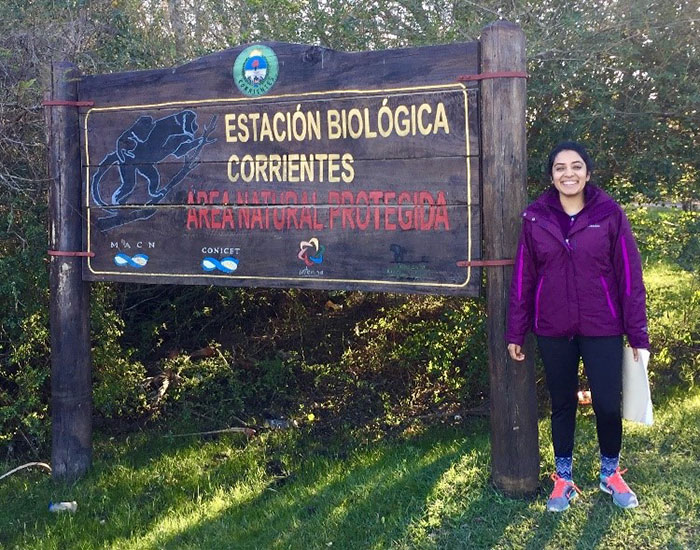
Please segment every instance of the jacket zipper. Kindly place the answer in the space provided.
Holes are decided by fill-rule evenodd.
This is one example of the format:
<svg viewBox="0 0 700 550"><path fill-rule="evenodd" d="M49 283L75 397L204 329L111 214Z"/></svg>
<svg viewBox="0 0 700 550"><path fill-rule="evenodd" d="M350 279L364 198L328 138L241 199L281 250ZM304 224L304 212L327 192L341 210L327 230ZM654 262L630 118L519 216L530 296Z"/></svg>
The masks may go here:
<svg viewBox="0 0 700 550"><path fill-rule="evenodd" d="M607 283L601 274L600 280L605 292L606 298L610 312L613 318L617 318L617 316L613 306L612 302Z"/></svg>
<svg viewBox="0 0 700 550"><path fill-rule="evenodd" d="M541 277L537 288L535 300L535 328L538 329L539 314L539 310L540 296L543 284L544 278L545 277Z"/></svg>

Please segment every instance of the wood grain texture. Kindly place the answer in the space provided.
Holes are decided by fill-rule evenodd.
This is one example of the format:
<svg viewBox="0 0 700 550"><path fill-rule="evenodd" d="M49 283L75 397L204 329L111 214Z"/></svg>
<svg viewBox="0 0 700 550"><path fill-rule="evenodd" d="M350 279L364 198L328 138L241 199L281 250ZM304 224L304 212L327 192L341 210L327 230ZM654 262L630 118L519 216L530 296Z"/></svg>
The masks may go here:
<svg viewBox="0 0 700 550"><path fill-rule="evenodd" d="M476 44L463 44L378 52L346 53L292 44L264 43L275 51L279 62L279 78L265 96L246 98L234 85L232 66L242 47L211 55L174 69L84 77L80 82L80 96L97 102L93 109L81 109L83 204L88 222L86 244L97 256L85 263L85 279L256 286L300 286L306 288L359 288L423 292L454 293L477 295L480 279L457 267L456 261L480 258L479 136L478 91L475 84L466 87L456 82L458 76L477 72ZM236 273L202 272L202 249L238 249ZM300 244L315 237L327 248L323 269L311 269L298 257ZM135 243L150 242L147 266L134 265ZM115 255L121 253L123 264L115 271Z"/></svg>
<svg viewBox="0 0 700 550"><path fill-rule="evenodd" d="M478 73L478 46L475 42L369 52L340 52L317 46L276 42L261 42L276 52L279 62L279 77L269 94L280 95L335 90L341 91L363 89L362 83L373 83L372 89L413 87L454 83L460 75ZM197 100L212 98L243 97L233 83L232 70L236 58L248 45L244 45L208 55L176 68L129 72L81 77L79 88L80 98L93 100L99 107L132 104L134 95L147 99L139 103L153 103L170 101L174 98Z"/></svg>
<svg viewBox="0 0 700 550"><path fill-rule="evenodd" d="M384 291L478 295L480 284L479 270L456 267L456 262L470 257L468 241L463 238L470 230L475 235L480 225L479 208L473 206L470 217L465 206L448 205L444 210L451 226L448 232L426 208L424 218L411 207L402 213L394 206L330 207L320 205L273 208L247 207L174 206L167 209L130 208L124 210L136 216L149 216L147 230L137 223L124 225L116 231L100 231L100 218L109 220L109 214L98 209L90 210L91 235L90 248L97 256L87 259L84 277L88 280L118 280L145 283L212 284L227 286L262 286L336 289L340 288ZM471 259L480 258L480 243L476 239L472 241ZM235 258L235 265L229 262L230 272L215 263ZM324 231L320 226L327 228L332 223L333 231Z"/></svg>
<svg viewBox="0 0 700 550"><path fill-rule="evenodd" d="M508 297L512 268L489 268L487 282L490 383L492 479L495 485L509 496L533 495L538 488L539 462L536 395L532 347L529 342L525 349L526 361L518 364L509 358L505 333ZM483 182L483 216L489 222L484 225L484 246L486 259L514 258L519 232L520 213L526 206L526 176L527 172L525 127L526 83L524 79L508 78L481 81L482 174ZM481 38L481 72L525 71L525 37L519 26L503 21L484 27Z"/></svg>
<svg viewBox="0 0 700 550"><path fill-rule="evenodd" d="M54 479L71 480L83 475L92 464L92 401L89 320L89 285L81 279L81 258L52 256L50 262L50 303L52 414L52 471ZM52 181L49 191L50 223L50 248L61 251L82 251L81 229L82 223L80 206L81 198L78 112L74 107L52 107L49 114L49 168ZM53 66L52 99L73 101L77 99L76 79L78 75L76 67L66 62Z"/></svg>

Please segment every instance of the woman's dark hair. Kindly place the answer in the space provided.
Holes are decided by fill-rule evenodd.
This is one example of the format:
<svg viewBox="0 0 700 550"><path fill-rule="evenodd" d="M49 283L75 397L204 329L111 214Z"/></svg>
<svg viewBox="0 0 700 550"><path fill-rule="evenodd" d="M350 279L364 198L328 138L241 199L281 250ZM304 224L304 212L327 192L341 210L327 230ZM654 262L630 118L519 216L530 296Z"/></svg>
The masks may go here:
<svg viewBox="0 0 700 550"><path fill-rule="evenodd" d="M548 159L548 168L547 175L551 177L555 157L561 152L567 150L574 151L580 155L584 162L588 173L592 174L594 166L593 161L584 146L577 142L571 141L566 141L558 144L550 153Z"/></svg>

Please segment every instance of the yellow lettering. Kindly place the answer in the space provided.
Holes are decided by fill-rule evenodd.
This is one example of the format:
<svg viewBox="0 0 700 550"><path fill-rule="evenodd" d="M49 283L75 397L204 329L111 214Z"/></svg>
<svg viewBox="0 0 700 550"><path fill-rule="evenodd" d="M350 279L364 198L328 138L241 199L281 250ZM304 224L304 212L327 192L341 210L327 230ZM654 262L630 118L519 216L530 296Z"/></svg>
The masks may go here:
<svg viewBox="0 0 700 550"><path fill-rule="evenodd" d="M301 171L300 177L301 181L314 181L314 154L307 155L303 154L301 156Z"/></svg>
<svg viewBox="0 0 700 550"><path fill-rule="evenodd" d="M257 154L255 157L255 177L256 181L268 181L266 170L268 165L267 156L263 154Z"/></svg>
<svg viewBox="0 0 700 550"><path fill-rule="evenodd" d="M347 183L351 183L354 179L355 174L353 165L354 159L351 153L344 153L342 156L342 166L344 171L341 175L343 182Z"/></svg>
<svg viewBox="0 0 700 550"><path fill-rule="evenodd" d="M278 154L271 154L269 157L269 161L270 181L282 181L283 179L280 175L280 170L282 162L281 156Z"/></svg>
<svg viewBox="0 0 700 550"><path fill-rule="evenodd" d="M300 167L299 164L299 154L294 153L288 155L288 172L287 181L296 183L300 181L297 173Z"/></svg>
<svg viewBox="0 0 700 550"><path fill-rule="evenodd" d="M320 114L319 110L314 112L307 112L307 125L308 129L309 139L314 139L321 140L321 131Z"/></svg>
<svg viewBox="0 0 700 550"><path fill-rule="evenodd" d="M255 176L254 161L253 157L249 154L245 154L240 164L240 174L243 181L248 182L252 181Z"/></svg>
<svg viewBox="0 0 700 550"><path fill-rule="evenodd" d="M266 138L270 141L273 141L272 129L270 124L269 117L267 113L263 113L261 121L260 137L260 141L264 141Z"/></svg>
<svg viewBox="0 0 700 550"><path fill-rule="evenodd" d="M370 125L369 114L369 109L365 107L363 111L364 113L364 120L365 134L365 138L371 139L377 137L377 132L372 130Z"/></svg>
<svg viewBox="0 0 700 550"><path fill-rule="evenodd" d="M403 137L407 136L411 132L409 117L409 109L404 105L399 105L395 111L395 130L397 135Z"/></svg>
<svg viewBox="0 0 700 550"><path fill-rule="evenodd" d="M336 174L340 168L337 161L340 159L340 155L336 153L329 153L328 156L328 182L335 183L340 182L340 178ZM359 110L358 113L359 116Z"/></svg>
<svg viewBox="0 0 700 550"><path fill-rule="evenodd" d="M448 134L450 133L448 121L444 105L441 101L437 106L435 119L433 133L437 133L439 128L442 128L445 133Z"/></svg>
<svg viewBox="0 0 700 550"><path fill-rule="evenodd" d="M237 140L234 134L236 128L235 123L236 115L232 113L227 113L225 116L225 120L226 142L236 142Z"/></svg>
<svg viewBox="0 0 700 550"><path fill-rule="evenodd" d="M235 155L231 155L228 161L228 177L231 182L235 182L238 180L239 176L237 172L234 172L234 165L239 165L239 156Z"/></svg>
<svg viewBox="0 0 700 550"><path fill-rule="evenodd" d="M328 139L337 139L341 137L340 115L338 111L334 109L329 109L327 113Z"/></svg>
<svg viewBox="0 0 700 550"><path fill-rule="evenodd" d="M328 154L324 153L319 153L315 155L315 160L319 162L319 181L322 182L324 181L324 161L326 161L328 157Z"/></svg>
<svg viewBox="0 0 700 550"><path fill-rule="evenodd" d="M280 122L284 125L284 114L280 112L276 112L273 116L273 128L274 132L275 140L279 142L284 141L286 137L286 134L284 130L280 131L278 125Z"/></svg>
<svg viewBox="0 0 700 550"><path fill-rule="evenodd" d="M425 136L432 132L432 125L428 124L426 127L423 122L423 114L426 113L430 114L432 110L430 105L426 103L422 103L418 109L417 117L418 121L418 128L421 134Z"/></svg>
<svg viewBox="0 0 700 550"><path fill-rule="evenodd" d="M254 112L256 113L250 113L248 116L251 121L253 125L253 141L256 142L258 141L258 121L260 118L260 113Z"/></svg>
<svg viewBox="0 0 700 550"><path fill-rule="evenodd" d="M247 142L250 136L249 131L247 124L247 114L240 114L238 117L238 125L239 129L238 136L238 140L242 142Z"/></svg>
<svg viewBox="0 0 700 550"><path fill-rule="evenodd" d="M360 110L356 108L351 108L348 114L348 128L350 136L354 139L359 138L362 134L362 116ZM353 126L353 120L356 121L355 128Z"/></svg>

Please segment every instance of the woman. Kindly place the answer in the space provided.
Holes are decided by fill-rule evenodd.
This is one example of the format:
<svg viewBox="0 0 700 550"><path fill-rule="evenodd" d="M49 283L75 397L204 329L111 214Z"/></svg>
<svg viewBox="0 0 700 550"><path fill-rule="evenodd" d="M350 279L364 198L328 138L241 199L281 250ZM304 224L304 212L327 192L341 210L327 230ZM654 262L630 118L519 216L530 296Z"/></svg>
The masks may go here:
<svg viewBox="0 0 700 550"><path fill-rule="evenodd" d="M579 491L572 479L573 449L578 386L578 363L582 357L592 396L600 453L600 489L612 495L614 503L624 508L635 508L639 501L622 478L619 463L622 431L621 404L623 333L627 338L637 360L639 349L649 347L646 323L645 296L639 253L626 216L618 204L604 192L590 183L594 164L583 146L575 142L563 142L553 149L548 160L548 172L553 185L523 212L523 227L517 251L511 287L507 334L508 350L512 360L521 361L525 359L522 348L526 333L532 330L536 336L545 371L552 404L551 425L556 471L552 476L554 487L547 504L549 511L564 511Z"/></svg>

